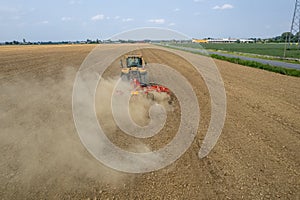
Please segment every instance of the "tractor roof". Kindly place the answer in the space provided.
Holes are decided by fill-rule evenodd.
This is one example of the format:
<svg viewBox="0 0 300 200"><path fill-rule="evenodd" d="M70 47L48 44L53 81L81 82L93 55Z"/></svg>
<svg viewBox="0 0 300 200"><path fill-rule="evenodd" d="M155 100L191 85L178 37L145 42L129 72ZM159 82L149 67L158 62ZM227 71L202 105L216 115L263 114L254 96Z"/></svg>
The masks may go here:
<svg viewBox="0 0 300 200"><path fill-rule="evenodd" d="M142 58L142 55L140 54L128 54L130 55L125 55L125 57L126 59L131 57L135 57Z"/></svg>

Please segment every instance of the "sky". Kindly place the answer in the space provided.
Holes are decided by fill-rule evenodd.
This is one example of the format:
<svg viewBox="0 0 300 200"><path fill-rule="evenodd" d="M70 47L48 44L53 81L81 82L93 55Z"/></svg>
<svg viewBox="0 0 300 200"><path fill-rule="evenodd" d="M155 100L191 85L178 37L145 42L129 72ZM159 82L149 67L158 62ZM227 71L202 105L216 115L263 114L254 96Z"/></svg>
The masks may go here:
<svg viewBox="0 0 300 200"><path fill-rule="evenodd" d="M38 0L0 0L0 42L16 40L22 41L24 37L27 41L71 41L92 39L93 40L98 39L103 40L121 32L144 27L153 27L171 29L182 33L192 38L205 38L209 37L216 38L265 38L277 36L290 30L295 3L295 0L150 0L58 0L44 1Z"/></svg>

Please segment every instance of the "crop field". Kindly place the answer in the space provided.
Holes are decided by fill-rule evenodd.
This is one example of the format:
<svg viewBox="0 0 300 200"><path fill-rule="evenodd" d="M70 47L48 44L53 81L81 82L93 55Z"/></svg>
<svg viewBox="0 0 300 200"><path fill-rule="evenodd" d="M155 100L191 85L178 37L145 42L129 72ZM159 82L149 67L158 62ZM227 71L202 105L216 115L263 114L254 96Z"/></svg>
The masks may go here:
<svg viewBox="0 0 300 200"><path fill-rule="evenodd" d="M191 145L183 155L167 167L152 172L142 173L125 173L109 168L94 158L84 146L77 133L72 110L72 96L76 75L82 63L96 45L70 45L0 46L0 182L0 199L137 199L282 199L300 199L300 121L300 78L288 76L218 60L213 60L223 80L226 93L226 119L222 133L216 145L207 157L199 159L198 152L204 139L212 115L210 94L203 78L196 75L195 69L187 62L187 58L203 61L211 58L186 52L185 57L177 56L166 48L157 49L155 45L143 44L102 44L98 48L106 48L113 51L135 45L148 63L161 63L174 69L185 77L195 92L201 112L199 128ZM117 126L112 114L105 111L109 105L105 98L107 93L97 89L94 106L97 111L97 121L103 126L108 138L119 147L128 149L134 152L156 150L168 144L176 134L181 117L180 106L171 107L168 111L166 122L160 133L150 138L134 138L126 134ZM99 82L99 88L109 85L110 77L120 76L120 60L116 59L103 74L108 82ZM141 120L149 119L136 111Z"/></svg>
<svg viewBox="0 0 300 200"><path fill-rule="evenodd" d="M264 44L260 43L253 43L255 44L248 43L250 44L246 43L216 44L202 44L191 43L187 44L175 44L177 45L186 47L197 48L201 48L201 46L206 49L216 50L220 50L232 52L236 52L254 54L272 56L278 57L282 57L284 56L284 52L285 44L269 43ZM290 50L286 50L286 57L293 58L300 58L300 50L298 50L296 45L292 45Z"/></svg>

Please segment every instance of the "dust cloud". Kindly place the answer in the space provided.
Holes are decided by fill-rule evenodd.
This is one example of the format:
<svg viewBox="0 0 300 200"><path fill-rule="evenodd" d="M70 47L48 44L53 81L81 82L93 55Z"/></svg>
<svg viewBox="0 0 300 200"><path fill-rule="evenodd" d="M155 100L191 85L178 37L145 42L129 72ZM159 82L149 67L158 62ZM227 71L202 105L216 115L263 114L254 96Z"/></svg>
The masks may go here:
<svg viewBox="0 0 300 200"><path fill-rule="evenodd" d="M99 123L104 130L105 134L114 142L123 149L130 151L139 153L152 151L151 147L143 142L137 138L132 137L128 138L130 136L123 136L127 134L120 130L115 121L112 113L111 102L112 97L115 98L119 98L127 92L131 92L131 88L129 85L129 90L120 91L118 90L114 91L116 84L128 84L130 83L121 81L118 83L119 77L115 77L111 78L101 79L97 88L95 100L96 104L95 105L97 115ZM129 108L129 113L124 113L120 116L125 117L130 117L136 125L142 127L146 127L150 122L150 116L149 112L151 107L155 104L159 104L163 106L166 112L171 112L173 109L173 105L169 103L170 98L168 94L153 92L154 100L145 94L140 92L138 95L132 95L130 99L128 104Z"/></svg>
<svg viewBox="0 0 300 200"><path fill-rule="evenodd" d="M90 179L96 180L117 186L126 180L127 175L110 169L104 166L90 155L81 143L75 128L72 113L72 93L76 72L73 67L63 68L58 76L45 78L36 77L35 74L29 74L22 76L12 76L10 82L1 82L0 87L0 127L1 131L0 138L0 143L1 153L0 158L2 162L0 167L1 175L1 183L7 183L1 186L1 191L9 191L9 188L16 192L21 191L39 191L43 187L51 186L49 193L61 191L62 193L74 188L74 182L79 179L83 182L89 182ZM62 188L59 183L64 183ZM85 188L89 185L85 183Z"/></svg>

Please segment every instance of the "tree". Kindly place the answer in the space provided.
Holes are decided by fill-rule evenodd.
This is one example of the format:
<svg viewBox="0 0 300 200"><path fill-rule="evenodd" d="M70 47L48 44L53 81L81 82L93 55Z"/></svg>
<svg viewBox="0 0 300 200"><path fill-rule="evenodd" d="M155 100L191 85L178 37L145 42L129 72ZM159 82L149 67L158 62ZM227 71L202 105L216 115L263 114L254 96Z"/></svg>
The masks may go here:
<svg viewBox="0 0 300 200"><path fill-rule="evenodd" d="M295 36L290 32L284 32L283 34L282 32L281 39L282 42L288 41L289 37L293 38Z"/></svg>
<svg viewBox="0 0 300 200"><path fill-rule="evenodd" d="M87 39L86 42L88 44L90 44L92 41L93 40Z"/></svg>
<svg viewBox="0 0 300 200"><path fill-rule="evenodd" d="M20 44L20 42L15 40L14 39L13 44L16 45Z"/></svg>
<svg viewBox="0 0 300 200"><path fill-rule="evenodd" d="M291 41L296 43L299 42L300 34L300 32L296 33L292 38Z"/></svg>

